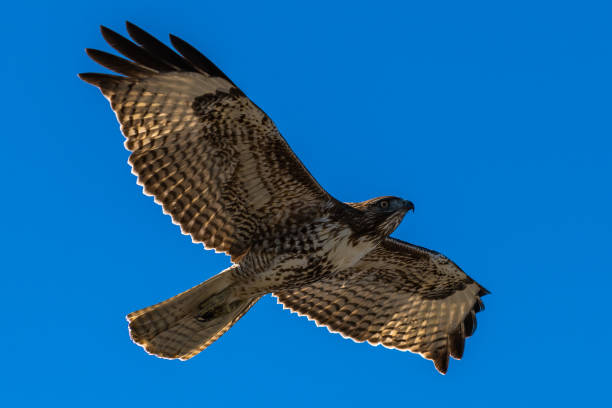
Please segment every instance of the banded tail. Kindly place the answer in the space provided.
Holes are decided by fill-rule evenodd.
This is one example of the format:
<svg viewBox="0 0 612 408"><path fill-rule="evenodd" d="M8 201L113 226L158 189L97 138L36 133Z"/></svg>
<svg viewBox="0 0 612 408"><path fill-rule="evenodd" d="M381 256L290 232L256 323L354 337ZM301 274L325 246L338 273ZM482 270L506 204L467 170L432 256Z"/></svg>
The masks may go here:
<svg viewBox="0 0 612 408"><path fill-rule="evenodd" d="M235 266L182 293L155 305L130 313L127 317L129 324L130 335L133 341L145 349L148 353L164 358L186 360L194 356L206 348L224 334L229 329L259 300L260 296L248 299L232 299L229 294L229 289L232 282L231 271Z"/></svg>

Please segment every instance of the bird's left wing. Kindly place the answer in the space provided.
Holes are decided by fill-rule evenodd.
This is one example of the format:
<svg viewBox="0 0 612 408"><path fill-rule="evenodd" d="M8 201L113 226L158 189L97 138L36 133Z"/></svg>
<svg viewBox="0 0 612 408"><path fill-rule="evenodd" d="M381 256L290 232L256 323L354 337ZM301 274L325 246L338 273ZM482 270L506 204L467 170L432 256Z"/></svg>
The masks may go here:
<svg viewBox="0 0 612 408"><path fill-rule="evenodd" d="M134 42L102 26L102 33L107 42L130 60L98 50L87 50L90 57L100 64L122 75L91 73L79 74L83 80L98 87L111 103L126 138L125 147L132 152L129 161L145 193L152 195L185 234L190 234L194 242L201 242L208 248L228 253L235 262L249 250L252 239L264 235L268 229L317 209L334 200L319 185L292 151L268 116L246 97L225 74L196 49L177 37L171 36L171 42L178 53L133 24L127 22L127 29Z"/></svg>
<svg viewBox="0 0 612 408"><path fill-rule="evenodd" d="M450 356L460 360L463 354L465 338L471 336L476 328L475 314L485 307L480 298L489 292L464 273L457 265L441 254L388 237L384 242L350 269L303 287L274 294L283 305L327 328L359 342L367 341L374 345L381 344L387 347L415 352L432 361L441 373L446 373Z"/></svg>

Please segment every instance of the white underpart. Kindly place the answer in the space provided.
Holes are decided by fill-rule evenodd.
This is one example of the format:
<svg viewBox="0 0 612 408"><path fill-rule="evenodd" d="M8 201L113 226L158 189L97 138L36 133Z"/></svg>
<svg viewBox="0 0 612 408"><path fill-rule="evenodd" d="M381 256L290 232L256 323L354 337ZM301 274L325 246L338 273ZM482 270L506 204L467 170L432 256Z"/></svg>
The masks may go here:
<svg viewBox="0 0 612 408"><path fill-rule="evenodd" d="M343 228L337 236L326 241L323 247L323 251L327 256L331 263L336 266L337 270L341 270L352 267L368 253L375 248L376 244L366 237L359 239L355 246L350 240L351 231L347 228Z"/></svg>

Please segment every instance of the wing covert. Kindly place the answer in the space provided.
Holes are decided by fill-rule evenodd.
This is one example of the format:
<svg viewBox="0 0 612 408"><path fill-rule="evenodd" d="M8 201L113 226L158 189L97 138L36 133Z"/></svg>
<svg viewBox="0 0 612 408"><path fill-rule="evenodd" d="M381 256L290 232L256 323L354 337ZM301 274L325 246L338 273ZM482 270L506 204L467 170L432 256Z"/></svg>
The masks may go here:
<svg viewBox="0 0 612 408"><path fill-rule="evenodd" d="M433 361L440 373L446 373L450 356L460 360L463 354L465 338L470 337L476 328L475 314L485 308L480 298L489 292L471 279L449 259L438 253L388 237L379 247L366 256L354 267L328 278L298 289L274 293L280 303L291 310L307 317L335 332L359 342L367 341L373 345L381 344L389 348L411 351Z"/></svg>
<svg viewBox="0 0 612 408"><path fill-rule="evenodd" d="M331 199L294 154L269 117L243 94L211 61L178 37L171 36L171 42L178 53L133 24L127 23L128 32L135 43L102 26L102 33L107 42L128 59L97 50L86 50L94 61L124 76L90 73L80 74L81 79L98 87L110 102L126 138L125 147L132 152L129 161L145 193L153 196L185 234L190 234L194 242L202 242L206 247L229 253L234 261L247 251L252 237L266 227L283 221L301 208L318 207Z"/></svg>

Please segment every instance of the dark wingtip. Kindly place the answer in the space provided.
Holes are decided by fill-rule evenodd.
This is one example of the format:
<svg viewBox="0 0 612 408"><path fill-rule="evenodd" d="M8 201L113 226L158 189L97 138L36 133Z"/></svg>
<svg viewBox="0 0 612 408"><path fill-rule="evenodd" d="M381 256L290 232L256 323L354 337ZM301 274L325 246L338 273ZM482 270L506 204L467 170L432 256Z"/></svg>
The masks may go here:
<svg viewBox="0 0 612 408"><path fill-rule="evenodd" d="M133 37L133 33L140 34L138 33L143 33L149 36L151 35L139 26L131 22L126 20L125 24L128 34Z"/></svg>
<svg viewBox="0 0 612 408"><path fill-rule="evenodd" d="M482 286L480 285L478 285L480 290L479 289L478 296L483 296L491 294L491 292Z"/></svg>
<svg viewBox="0 0 612 408"><path fill-rule="evenodd" d="M147 32L138 26L126 20L126 28L129 35L133 40L155 57L172 66L178 70L193 71L197 71L195 67L169 47Z"/></svg>
<svg viewBox="0 0 612 408"><path fill-rule="evenodd" d="M80 79L90 84L95 86L99 86L100 74L92 73L81 73L77 74Z"/></svg>
<svg viewBox="0 0 612 408"><path fill-rule="evenodd" d="M147 35L149 35L146 31L135 24L131 23L130 21L126 21L125 23L126 29L131 38L134 39L136 38L134 37L138 37L138 34L144 33Z"/></svg>
<svg viewBox="0 0 612 408"><path fill-rule="evenodd" d="M461 324L458 330L450 334L448 339L449 349L450 355L454 358L458 360L462 358L464 352L465 344L465 337L462 331L462 327Z"/></svg>
<svg viewBox="0 0 612 408"><path fill-rule="evenodd" d="M128 34L134 39L140 34L144 33L146 35L151 35L146 32L146 31L135 24L131 23L130 21L126 21L125 23Z"/></svg>
<svg viewBox="0 0 612 408"><path fill-rule="evenodd" d="M114 34L118 34L114 32L114 31L107 27L103 25L100 25L100 31L102 35L106 40L107 38L107 36L111 36Z"/></svg>
<svg viewBox="0 0 612 408"><path fill-rule="evenodd" d="M113 86L118 82L126 80L126 77L109 74L91 73L79 73L78 76L80 79L92 85L102 89L108 89Z"/></svg>
<svg viewBox="0 0 612 408"><path fill-rule="evenodd" d="M477 313L485 310L485 306L483 302L480 298L477 298L477 301L474 307L475 314L476 313Z"/></svg>
<svg viewBox="0 0 612 408"><path fill-rule="evenodd" d="M117 73L130 77L144 77L155 73L155 71L134 63L130 61L104 51L87 48L86 52L90 58L99 64Z"/></svg>
<svg viewBox="0 0 612 408"><path fill-rule="evenodd" d="M103 59L104 54L105 56L109 54L105 52L100 50L90 48L86 48L85 51L86 53L91 59L100 64L103 65L99 60Z"/></svg>
<svg viewBox="0 0 612 408"><path fill-rule="evenodd" d="M463 324L464 326L464 330L465 338L469 338L473 335L477 328L477 320L475 314L473 310L468 313L468 314L464 320Z"/></svg>
<svg viewBox="0 0 612 408"><path fill-rule="evenodd" d="M178 37L173 34L170 33L169 36L170 42L174 45L175 43L184 44L182 43L187 44L185 41Z"/></svg>
<svg viewBox="0 0 612 408"><path fill-rule="evenodd" d="M125 22L126 28L129 32L130 29L142 30L142 29L133 23L129 22L131 21L126 20Z"/></svg>
<svg viewBox="0 0 612 408"><path fill-rule="evenodd" d="M203 72L209 75L223 78L235 86L235 84L211 61L203 54L190 44L178 37L172 34L169 34L170 41L174 48L188 61L195 67L196 67Z"/></svg>
<svg viewBox="0 0 612 408"><path fill-rule="evenodd" d="M435 368L442 374L444 375L447 373L449 364L449 356L447 352L445 352L440 354L433 360Z"/></svg>

